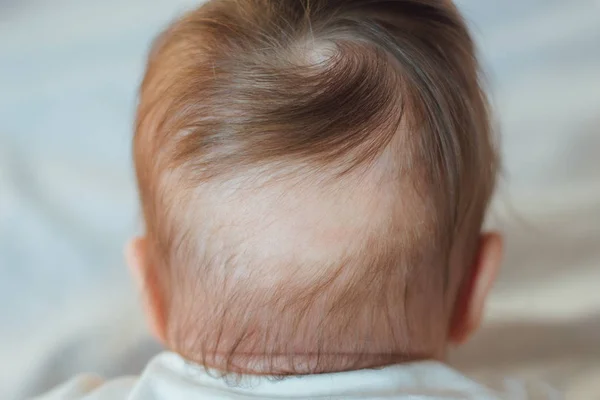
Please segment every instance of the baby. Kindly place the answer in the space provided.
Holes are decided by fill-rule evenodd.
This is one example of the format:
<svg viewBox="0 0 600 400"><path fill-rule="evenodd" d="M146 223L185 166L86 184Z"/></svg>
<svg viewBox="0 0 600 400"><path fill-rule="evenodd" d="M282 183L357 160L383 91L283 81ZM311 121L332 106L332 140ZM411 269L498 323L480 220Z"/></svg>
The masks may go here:
<svg viewBox="0 0 600 400"><path fill-rule="evenodd" d="M155 336L172 351L157 356L139 378L103 383L90 378L77 378L42 399L393 399L500 398L442 364L449 344L464 342L481 321L483 305L501 259L502 241L498 234L481 232L482 222L494 186L498 163L472 40L454 4L445 0L213 0L175 22L156 40L142 85L134 143L135 162L146 231L129 245L128 262L142 283L147 313Z"/></svg>

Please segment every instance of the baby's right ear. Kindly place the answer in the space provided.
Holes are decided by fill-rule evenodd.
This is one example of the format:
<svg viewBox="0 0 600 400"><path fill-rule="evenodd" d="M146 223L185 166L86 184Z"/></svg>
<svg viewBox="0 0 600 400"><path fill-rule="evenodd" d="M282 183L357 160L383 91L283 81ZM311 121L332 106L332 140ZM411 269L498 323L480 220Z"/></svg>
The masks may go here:
<svg viewBox="0 0 600 400"><path fill-rule="evenodd" d="M478 254L466 277L459 291L449 330L449 340L456 344L463 344L479 327L483 318L485 304L501 264L503 253L503 239L500 233L490 232L480 235Z"/></svg>
<svg viewBox="0 0 600 400"><path fill-rule="evenodd" d="M149 257L148 240L144 237L135 237L128 242L125 249L125 253L126 261L132 274L138 288L142 295L144 310L153 335L161 342L165 343L166 317L164 303L158 284L156 275L156 271Z"/></svg>

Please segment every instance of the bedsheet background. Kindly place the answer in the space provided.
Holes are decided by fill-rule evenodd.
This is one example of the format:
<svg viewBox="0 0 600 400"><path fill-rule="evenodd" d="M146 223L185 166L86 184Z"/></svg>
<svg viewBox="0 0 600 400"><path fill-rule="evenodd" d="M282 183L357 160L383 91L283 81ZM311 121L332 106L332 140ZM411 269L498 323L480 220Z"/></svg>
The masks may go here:
<svg viewBox="0 0 600 400"><path fill-rule="evenodd" d="M137 88L150 40L169 19L198 2L190 0L0 0L0 361L0 399L21 399L46 389L80 371L93 371L109 377L125 373L135 373L158 347L146 334L135 294L120 254L125 239L140 228L130 161L130 139ZM508 256L491 300L485 326L472 343L452 354L451 362L477 377L495 374L546 380L576 399L600 399L600 6L598 0L463 0L459 2L477 37L488 74L492 98L503 137L504 177L491 214L491 224L507 231Z"/></svg>

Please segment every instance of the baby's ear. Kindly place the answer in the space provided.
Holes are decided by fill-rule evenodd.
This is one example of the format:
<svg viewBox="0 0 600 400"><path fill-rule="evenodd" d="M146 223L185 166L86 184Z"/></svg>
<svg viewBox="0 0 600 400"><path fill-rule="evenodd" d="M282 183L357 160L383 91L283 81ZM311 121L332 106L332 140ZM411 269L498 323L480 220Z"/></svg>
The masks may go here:
<svg viewBox="0 0 600 400"><path fill-rule="evenodd" d="M149 256L148 241L145 237L135 237L128 242L125 249L125 255L127 263L140 292L142 295L144 308L149 325L153 334L160 342L165 343L166 321L166 316L163 298L156 275L156 270Z"/></svg>
<svg viewBox="0 0 600 400"><path fill-rule="evenodd" d="M146 268L146 239L143 237L135 237L128 241L125 247L125 256L126 262L133 277L135 282L139 289L142 289L144 285L144 271Z"/></svg>
<svg viewBox="0 0 600 400"><path fill-rule="evenodd" d="M478 328L482 322L486 300L490 292L501 264L503 252L503 237L498 233L484 233L480 239L477 257L460 287L453 314L447 339L456 344L461 344L467 341Z"/></svg>

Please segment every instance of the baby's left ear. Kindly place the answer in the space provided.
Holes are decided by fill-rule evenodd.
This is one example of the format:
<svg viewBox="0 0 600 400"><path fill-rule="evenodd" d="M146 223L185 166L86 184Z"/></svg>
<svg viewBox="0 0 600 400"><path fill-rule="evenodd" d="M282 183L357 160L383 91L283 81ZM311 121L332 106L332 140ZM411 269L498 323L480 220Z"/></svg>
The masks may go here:
<svg viewBox="0 0 600 400"><path fill-rule="evenodd" d="M165 343L166 321L166 310L164 306L164 302L156 274L156 270L149 257L148 240L144 237L135 237L127 243L125 250L126 261L137 285L142 295L144 308L150 328L155 338L164 344Z"/></svg>
<svg viewBox="0 0 600 400"><path fill-rule="evenodd" d="M479 327L483 319L485 304L500 267L503 254L503 238L499 233L491 232L481 235L477 256L474 263L471 267L460 288L449 328L448 339L455 344L461 344L467 341Z"/></svg>
<svg viewBox="0 0 600 400"><path fill-rule="evenodd" d="M144 285L144 273L146 261L146 239L143 237L135 237L126 243L124 254L125 253L126 262L138 288L142 289Z"/></svg>

